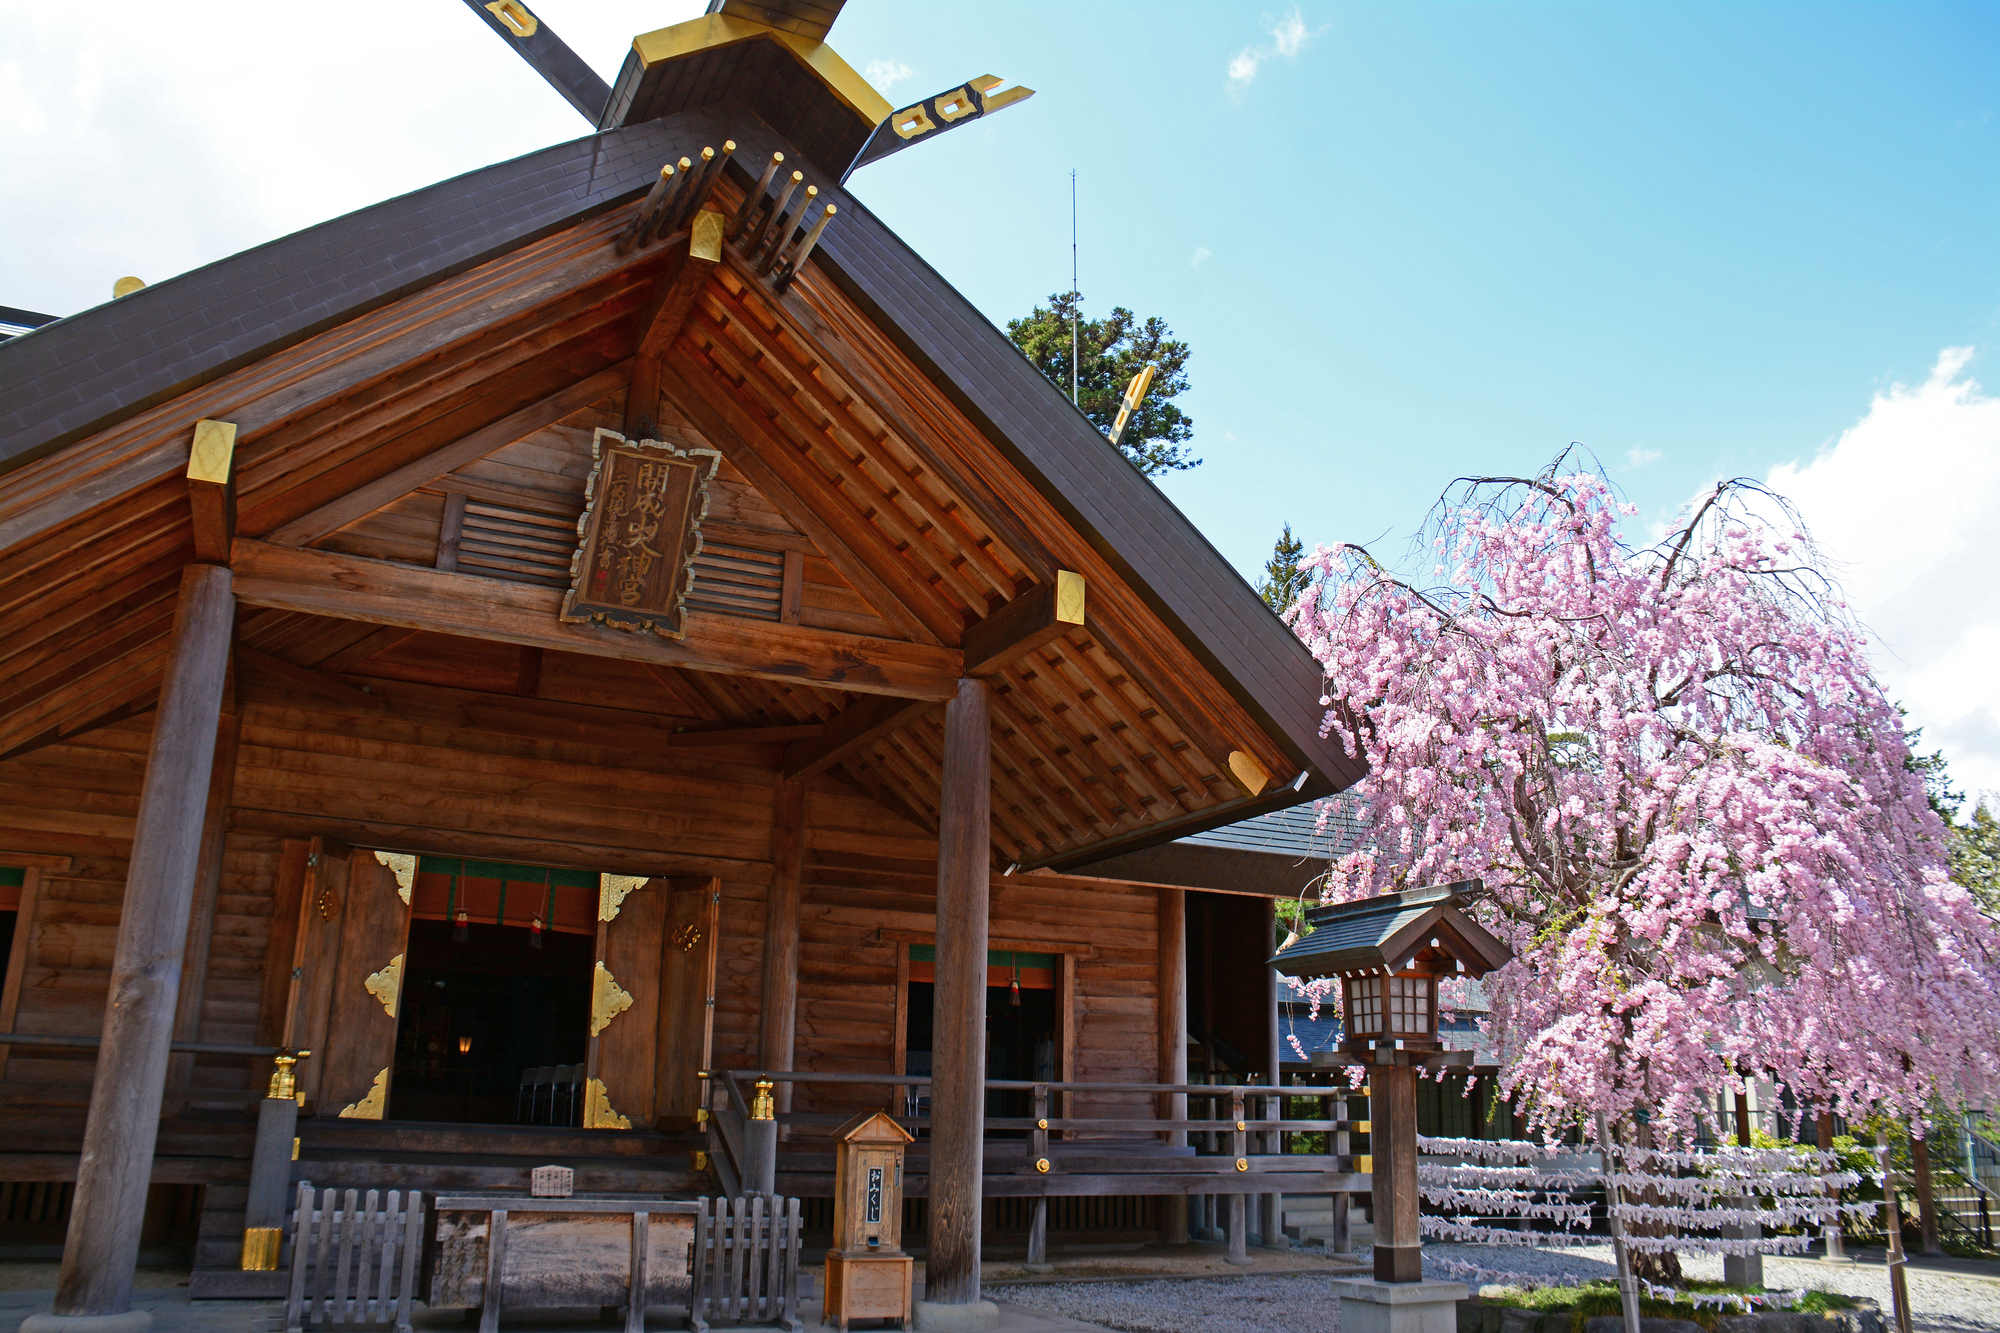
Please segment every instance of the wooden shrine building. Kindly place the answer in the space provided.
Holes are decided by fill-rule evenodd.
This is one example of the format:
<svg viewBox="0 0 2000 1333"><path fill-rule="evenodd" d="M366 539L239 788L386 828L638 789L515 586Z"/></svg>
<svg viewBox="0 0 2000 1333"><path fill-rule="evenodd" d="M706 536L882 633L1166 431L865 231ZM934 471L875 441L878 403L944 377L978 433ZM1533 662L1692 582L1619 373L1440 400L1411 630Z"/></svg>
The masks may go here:
<svg viewBox="0 0 2000 1333"><path fill-rule="evenodd" d="M1320 732L1319 675L1311 658L1183 516L978 312L841 184L877 130L973 106L990 82L896 112L790 14L833 6L768 4L639 37L596 133L336 219L0 343L0 1018L0 1196L16 1229L62 1201L70 1309L114 1305L142 1237L202 1211L201 1271L236 1268L248 1120L278 1049L302 1049L299 1175L321 1183L489 1187L547 1159L579 1162L578 1188L729 1188L716 1122L745 1070L792 1071L789 1147L869 1106L922 1122L933 1297L976 1299L981 1196L1032 1194L981 1123L1026 1115L1028 1094L982 1083L1185 1084L1185 887L1095 865L1346 788L1361 767ZM1184 1118L1183 1101L1133 1087L1066 1091L1058 1115ZM1241 949L1245 985L1267 985L1268 923ZM780 1183L823 1196L808 1152Z"/></svg>

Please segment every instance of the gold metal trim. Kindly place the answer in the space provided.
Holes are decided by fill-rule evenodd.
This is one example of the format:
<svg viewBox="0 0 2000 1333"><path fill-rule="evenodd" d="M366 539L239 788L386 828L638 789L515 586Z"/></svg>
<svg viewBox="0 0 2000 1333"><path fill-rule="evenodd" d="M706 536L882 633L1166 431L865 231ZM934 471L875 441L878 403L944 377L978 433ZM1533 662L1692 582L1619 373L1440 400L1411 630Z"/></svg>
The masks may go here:
<svg viewBox="0 0 2000 1333"><path fill-rule="evenodd" d="M234 423L202 418L195 425L187 473L188 480L224 485L229 481L237 427Z"/></svg>
<svg viewBox="0 0 2000 1333"><path fill-rule="evenodd" d="M1251 796L1259 795L1269 785L1270 775L1254 757L1242 751L1232 751L1228 756L1228 767L1239 784Z"/></svg>
<svg viewBox="0 0 2000 1333"><path fill-rule="evenodd" d="M720 261L727 219L721 211L710 207L699 210L691 224L689 257L711 261Z"/></svg>
<svg viewBox="0 0 2000 1333"><path fill-rule="evenodd" d="M524 39L533 35L538 31L539 21L519 0L490 0L483 7L492 14L516 37Z"/></svg>
<svg viewBox="0 0 2000 1333"><path fill-rule="evenodd" d="M1249 1164L1246 1158L1239 1157L1235 1162L1235 1169L1239 1172L1246 1172L1249 1168Z"/></svg>
<svg viewBox="0 0 2000 1333"><path fill-rule="evenodd" d="M240 1266L241 1271L269 1272L277 1270L283 1234L282 1228L268 1227L245 1228L242 1248Z"/></svg>
<svg viewBox="0 0 2000 1333"><path fill-rule="evenodd" d="M1038 1158L1035 1163L1036 1169L1039 1173L1045 1174L1049 1172L1051 1168L1051 1163L1049 1159L1045 1158Z"/></svg>
<svg viewBox="0 0 2000 1333"><path fill-rule="evenodd" d="M615 1016L632 1007L633 997L618 984L600 959L595 965L593 977L590 1031L592 1037L598 1036Z"/></svg>
<svg viewBox="0 0 2000 1333"><path fill-rule="evenodd" d="M1354 1171L1360 1174L1372 1174L1372 1155L1359 1155L1353 1157Z"/></svg>
<svg viewBox="0 0 2000 1333"><path fill-rule="evenodd" d="M837 98L871 125L880 124L895 108L828 45L749 20L723 14L712 14L634 37L633 48L644 67L699 52L766 36L781 45L812 72Z"/></svg>
<svg viewBox="0 0 2000 1333"><path fill-rule="evenodd" d="M600 873L600 898L597 918L603 922L610 922L618 916L625 898L645 885L650 877L642 876L629 876Z"/></svg>
<svg viewBox="0 0 2000 1333"><path fill-rule="evenodd" d="M380 1120L384 1118L388 1081L390 1070L385 1067L374 1078L367 1094L360 1100L343 1108L337 1118Z"/></svg>
<svg viewBox="0 0 2000 1333"><path fill-rule="evenodd" d="M1367 1120L1361 1120L1354 1123L1352 1127L1354 1132L1361 1133L1371 1133L1371 1121Z"/></svg>
<svg viewBox="0 0 2000 1333"><path fill-rule="evenodd" d="M367 977L363 987L380 1002L391 1019L397 1018L405 954L399 953L383 968Z"/></svg>
<svg viewBox="0 0 2000 1333"><path fill-rule="evenodd" d="M609 1103L606 1085L599 1078L590 1078L586 1086L586 1101L584 1111L584 1128L602 1128L631 1129L629 1118L616 1112Z"/></svg>
<svg viewBox="0 0 2000 1333"><path fill-rule="evenodd" d="M1237 1120L1235 1127L1238 1132L1242 1132L1247 1130L1247 1122L1243 1120Z"/></svg>
<svg viewBox="0 0 2000 1333"><path fill-rule="evenodd" d="M418 859L414 854L402 854L377 851L373 854L378 862L393 871L398 887L398 895L406 905L411 904Z"/></svg>

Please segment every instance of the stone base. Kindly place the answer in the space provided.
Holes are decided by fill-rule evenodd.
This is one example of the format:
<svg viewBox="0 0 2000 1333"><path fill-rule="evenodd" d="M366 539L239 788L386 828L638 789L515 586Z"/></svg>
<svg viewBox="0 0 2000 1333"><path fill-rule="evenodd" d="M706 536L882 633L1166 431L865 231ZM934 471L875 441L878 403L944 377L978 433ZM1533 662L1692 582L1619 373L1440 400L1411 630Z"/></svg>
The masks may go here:
<svg viewBox="0 0 2000 1333"><path fill-rule="evenodd" d="M1393 1283L1349 1279L1333 1281L1332 1292L1341 1300L1340 1317L1343 1333L1458 1333L1458 1304L1470 1294L1464 1283L1433 1281Z"/></svg>
<svg viewBox="0 0 2000 1333"><path fill-rule="evenodd" d="M990 1333L999 1325L999 1310L994 1302L984 1300L967 1304L946 1304L919 1300L915 1303L915 1324L920 1333Z"/></svg>
<svg viewBox="0 0 2000 1333"><path fill-rule="evenodd" d="M21 1333L149 1333L153 1321L150 1312L134 1309L117 1314L60 1316L50 1313L41 1313L28 1316L20 1326Z"/></svg>

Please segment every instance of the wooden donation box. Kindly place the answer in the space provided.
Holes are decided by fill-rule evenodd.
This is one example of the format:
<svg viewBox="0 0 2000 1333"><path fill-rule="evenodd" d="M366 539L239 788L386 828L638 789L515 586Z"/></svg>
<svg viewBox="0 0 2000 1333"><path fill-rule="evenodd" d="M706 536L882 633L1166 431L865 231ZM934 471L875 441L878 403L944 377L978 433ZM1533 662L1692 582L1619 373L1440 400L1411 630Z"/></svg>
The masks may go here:
<svg viewBox="0 0 2000 1333"><path fill-rule="evenodd" d="M905 1148L914 1138L883 1111L860 1114L838 1130L832 1249L826 1255L825 1319L845 1331L851 1319L890 1319L906 1326L912 1313L913 1259L900 1249Z"/></svg>

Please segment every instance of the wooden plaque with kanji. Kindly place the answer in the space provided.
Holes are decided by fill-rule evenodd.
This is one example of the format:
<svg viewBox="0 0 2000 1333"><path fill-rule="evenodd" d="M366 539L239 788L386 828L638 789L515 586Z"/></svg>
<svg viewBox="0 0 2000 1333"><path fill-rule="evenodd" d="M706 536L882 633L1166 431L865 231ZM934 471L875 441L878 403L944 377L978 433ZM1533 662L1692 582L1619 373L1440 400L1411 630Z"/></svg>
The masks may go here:
<svg viewBox="0 0 2000 1333"><path fill-rule="evenodd" d="M654 440L634 441L601 427L593 439L594 466L586 491L586 508L578 524L579 546L571 565L571 586L564 599L559 618L566 623L595 622L625 630L682 638L686 630L684 601L694 578L694 560L701 547L700 524L708 509L708 482L719 466L720 453L708 448L685 449Z"/></svg>

